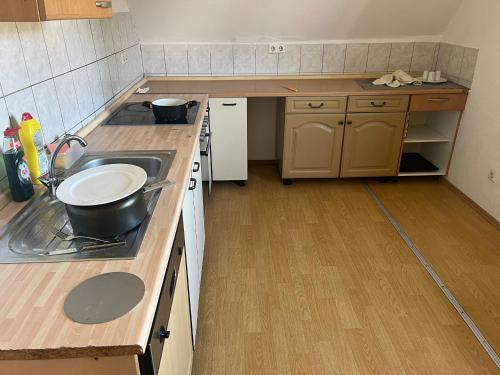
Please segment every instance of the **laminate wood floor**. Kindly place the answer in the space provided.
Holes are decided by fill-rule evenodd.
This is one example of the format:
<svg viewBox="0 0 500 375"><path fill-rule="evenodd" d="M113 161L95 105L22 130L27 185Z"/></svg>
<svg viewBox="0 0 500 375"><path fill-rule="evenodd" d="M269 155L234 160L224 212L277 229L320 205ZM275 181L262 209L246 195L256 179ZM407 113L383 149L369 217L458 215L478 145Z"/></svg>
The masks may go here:
<svg viewBox="0 0 500 375"><path fill-rule="evenodd" d="M296 182L293 186L282 186L274 166L251 167L247 187L242 188L230 183L217 183L207 209L206 224L206 245L198 326L197 346L193 366L193 374L497 374L498 370L456 312L364 190L362 182L333 180Z"/></svg>
<svg viewBox="0 0 500 375"><path fill-rule="evenodd" d="M410 237L482 332L492 346L500 353L500 230L489 222L474 208L457 194L443 181L436 182L430 179L402 179L396 184L371 184L372 188L383 203Z"/></svg>

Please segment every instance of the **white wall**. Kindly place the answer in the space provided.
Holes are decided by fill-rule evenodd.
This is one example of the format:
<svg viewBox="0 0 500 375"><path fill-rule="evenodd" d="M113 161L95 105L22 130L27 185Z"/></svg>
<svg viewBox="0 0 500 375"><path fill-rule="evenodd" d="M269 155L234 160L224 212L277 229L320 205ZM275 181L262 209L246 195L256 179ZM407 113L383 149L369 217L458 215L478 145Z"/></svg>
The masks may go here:
<svg viewBox="0 0 500 375"><path fill-rule="evenodd" d="M186 42L264 42L272 40L287 41L373 39L409 38L415 41L415 36L430 35L441 35L461 0L292 0L147 0L128 0L128 4L135 21L142 43L150 43L179 41Z"/></svg>
<svg viewBox="0 0 500 375"><path fill-rule="evenodd" d="M497 219L500 220L500 103L499 98L500 76L499 72L500 54L500 0L479 0L477 1L464 1L444 34L444 41L479 48L479 53L472 88L462 122L449 176L449 181L461 190ZM487 177L491 168L496 171L496 183L489 181Z"/></svg>

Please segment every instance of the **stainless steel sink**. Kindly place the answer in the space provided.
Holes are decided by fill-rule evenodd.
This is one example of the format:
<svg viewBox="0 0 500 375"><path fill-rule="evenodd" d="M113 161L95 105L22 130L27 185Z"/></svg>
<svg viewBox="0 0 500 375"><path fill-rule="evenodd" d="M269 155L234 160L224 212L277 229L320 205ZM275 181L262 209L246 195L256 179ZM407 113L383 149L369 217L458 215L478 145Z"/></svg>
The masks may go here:
<svg viewBox="0 0 500 375"><path fill-rule="evenodd" d="M136 257L161 191L157 190L146 194L146 199L148 207L148 215L141 225L118 239L127 241L126 246L61 255L44 255L47 251L76 247L78 248L90 242L85 240L63 241L56 233L72 234L72 229L67 216L64 204L43 190L0 231L0 263L54 262L67 261L117 259L130 259ZM125 152L87 153L79 159L65 175L67 177L79 171L102 165L122 163L133 164L141 167L146 171L149 184L166 179L175 155L176 151L132 151Z"/></svg>

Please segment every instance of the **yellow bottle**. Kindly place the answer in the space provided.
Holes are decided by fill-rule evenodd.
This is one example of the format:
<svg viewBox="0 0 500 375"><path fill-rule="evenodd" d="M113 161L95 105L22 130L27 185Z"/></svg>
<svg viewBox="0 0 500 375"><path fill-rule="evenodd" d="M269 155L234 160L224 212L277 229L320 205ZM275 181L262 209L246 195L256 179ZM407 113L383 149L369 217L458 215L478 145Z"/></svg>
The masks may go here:
<svg viewBox="0 0 500 375"><path fill-rule="evenodd" d="M32 114L25 112L22 116L22 121L20 125L19 137L24 149L26 159L30 173L31 179L33 184L42 184L37 178L48 173L49 165L47 157L44 148L44 137L42 129L40 125L31 115Z"/></svg>

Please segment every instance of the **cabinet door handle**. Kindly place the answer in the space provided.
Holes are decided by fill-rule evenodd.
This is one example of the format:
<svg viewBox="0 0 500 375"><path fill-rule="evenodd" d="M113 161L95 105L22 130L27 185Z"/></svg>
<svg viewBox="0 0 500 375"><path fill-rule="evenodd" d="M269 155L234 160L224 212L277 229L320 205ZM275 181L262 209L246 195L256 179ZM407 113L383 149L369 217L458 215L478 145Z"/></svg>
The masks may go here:
<svg viewBox="0 0 500 375"><path fill-rule="evenodd" d="M352 123L352 121L351 120L347 120L346 124L349 125L353 124Z"/></svg>
<svg viewBox="0 0 500 375"><path fill-rule="evenodd" d="M190 182L188 190L194 190L196 189L197 181L195 178L192 178L191 177Z"/></svg>
<svg viewBox="0 0 500 375"><path fill-rule="evenodd" d="M449 98L430 98L426 100L430 101L428 102L432 102L443 103L449 101Z"/></svg>
<svg viewBox="0 0 500 375"><path fill-rule="evenodd" d="M342 121L338 121L338 125L344 125L344 121L340 120Z"/></svg>
<svg viewBox="0 0 500 375"><path fill-rule="evenodd" d="M170 331L169 331L162 325L159 330L157 336L158 340L159 338L160 343L162 343L167 339L170 337Z"/></svg>
<svg viewBox="0 0 500 375"><path fill-rule="evenodd" d="M169 289L169 295L171 299L173 295L175 290L175 286L177 275L176 269L174 268L170 284Z"/></svg>
<svg viewBox="0 0 500 375"><path fill-rule="evenodd" d="M371 105L374 107L384 107L387 103L386 101L380 102L382 103L377 103L373 101L371 101Z"/></svg>
<svg viewBox="0 0 500 375"><path fill-rule="evenodd" d="M308 103L309 108L316 109L322 108L324 105L324 104L322 101L320 104L316 106L311 103Z"/></svg>
<svg viewBox="0 0 500 375"><path fill-rule="evenodd" d="M194 165L193 172L195 172L195 173L199 171L200 169L200 163L198 162L194 162Z"/></svg>
<svg viewBox="0 0 500 375"><path fill-rule="evenodd" d="M226 106L235 106L238 104L236 103L224 103L221 105Z"/></svg>
<svg viewBox="0 0 500 375"><path fill-rule="evenodd" d="M112 8L112 2L110 1L96 1L95 4L96 7L103 8Z"/></svg>

